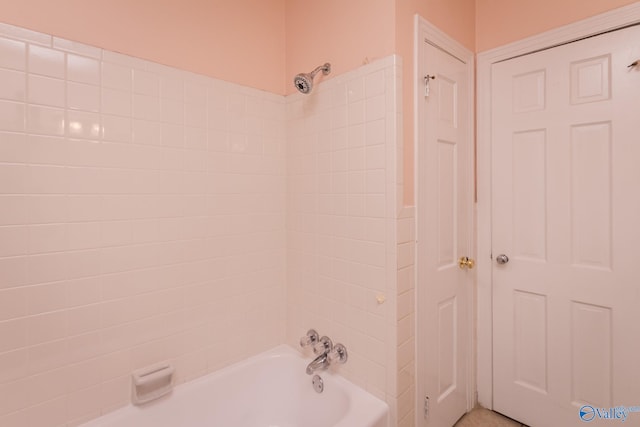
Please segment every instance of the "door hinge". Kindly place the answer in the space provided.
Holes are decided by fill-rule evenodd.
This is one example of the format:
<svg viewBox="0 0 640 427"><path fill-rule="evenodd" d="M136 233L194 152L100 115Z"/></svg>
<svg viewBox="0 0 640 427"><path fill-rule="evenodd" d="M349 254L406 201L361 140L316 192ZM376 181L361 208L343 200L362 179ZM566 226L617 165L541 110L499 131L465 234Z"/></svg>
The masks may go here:
<svg viewBox="0 0 640 427"><path fill-rule="evenodd" d="M427 396L425 396L424 403L424 418L427 419L429 415L429 397Z"/></svg>
<svg viewBox="0 0 640 427"><path fill-rule="evenodd" d="M424 96L427 97L431 96L430 95L430 80L432 80L436 78L434 75L427 75L424 77L425 91Z"/></svg>

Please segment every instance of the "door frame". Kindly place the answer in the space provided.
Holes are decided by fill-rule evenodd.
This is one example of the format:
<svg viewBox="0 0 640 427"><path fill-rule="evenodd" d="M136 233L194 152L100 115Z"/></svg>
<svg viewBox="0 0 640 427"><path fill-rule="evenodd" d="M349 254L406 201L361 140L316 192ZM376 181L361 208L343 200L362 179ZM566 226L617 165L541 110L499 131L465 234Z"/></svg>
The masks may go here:
<svg viewBox="0 0 640 427"><path fill-rule="evenodd" d="M414 220L415 224L416 247L415 254L415 281L416 285L415 294L416 315L415 320L416 354L415 425L422 425L423 415L424 398L421 394L422 371L419 364L420 356L425 351L425 347L429 343L424 343L419 332L419 327L421 320L421 312L418 308L421 301L429 290L421 289L418 285L419 270L418 255L418 244L420 183L418 179L420 168L420 144L426 137L424 126L418 118L425 114L423 104L419 100L423 97L424 85L423 77L420 73L421 45L426 42L439 49L457 58L467 65L468 77L468 91L467 98L469 113L467 126L470 145L469 156L469 183L471 201L469 222L471 257L475 257L476 248L475 233L475 206L473 206L473 193L474 189L473 180L475 168L473 158L475 150L474 138L475 110L475 60L474 53L416 13L414 20L414 134L414 165L415 175L414 196L416 211ZM475 336L473 327L475 320L475 286L469 290L469 309L471 310L467 327L468 331L467 352L467 411L471 409L475 403L475 341Z"/></svg>
<svg viewBox="0 0 640 427"><path fill-rule="evenodd" d="M479 404L489 409L493 409L493 330L492 317L493 307L491 243L492 227L491 196L491 103L491 70L494 63L572 42L587 37L622 28L629 25L640 23L640 1L605 13L551 30L513 43L477 54L477 102L476 106L477 124L476 134L477 152L477 267L477 305L476 310L477 358L476 362L477 400Z"/></svg>

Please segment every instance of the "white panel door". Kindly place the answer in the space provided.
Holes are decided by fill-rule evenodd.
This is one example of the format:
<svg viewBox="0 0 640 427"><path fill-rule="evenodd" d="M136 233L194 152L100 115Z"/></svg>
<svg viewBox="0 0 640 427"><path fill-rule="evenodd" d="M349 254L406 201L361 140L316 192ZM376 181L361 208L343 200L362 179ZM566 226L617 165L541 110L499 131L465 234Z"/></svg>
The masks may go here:
<svg viewBox="0 0 640 427"><path fill-rule="evenodd" d="M418 271L417 333L418 337L418 397L419 411L423 410L424 400L428 396L428 417L418 416L419 425L438 427L450 427L468 410L469 398L471 296L475 269L459 268L460 257L472 258L472 183L473 169L472 130L470 124L470 82L471 65L427 43L423 43L419 68L421 78L429 74L428 84L418 94L418 103L420 134L418 149L417 267Z"/></svg>
<svg viewBox="0 0 640 427"><path fill-rule="evenodd" d="M492 231L494 340L493 359L494 409L533 427L583 425L583 421L601 417L592 410L640 404L640 276L638 266L640 228L640 67L627 67L640 57L640 27L632 27L502 62L492 66ZM640 413L629 413L626 425L640 425Z"/></svg>

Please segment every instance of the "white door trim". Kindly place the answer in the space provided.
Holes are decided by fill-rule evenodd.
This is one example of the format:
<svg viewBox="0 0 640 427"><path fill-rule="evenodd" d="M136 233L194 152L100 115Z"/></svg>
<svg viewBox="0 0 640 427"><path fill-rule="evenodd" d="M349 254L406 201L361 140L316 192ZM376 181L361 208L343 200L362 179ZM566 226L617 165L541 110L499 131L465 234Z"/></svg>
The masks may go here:
<svg viewBox="0 0 640 427"><path fill-rule="evenodd" d="M474 53L416 13L414 20L414 145L414 166L415 176L414 197L416 209L415 220L415 235L418 236L418 224L419 212L418 203L420 183L418 179L419 143L426 135L420 124L421 114L425 114L424 103L419 102L424 93L424 76L420 75L420 54L422 43L426 42L455 57L465 64L468 70L468 96L469 114L467 126L469 130L468 140L474 142L475 114L474 110L475 90L475 60ZM468 376L467 399L468 411L475 405L476 376L475 371L475 336L474 332L475 316L475 289L473 289L469 299L472 312L469 318L467 352ZM419 363L418 355L422 353L424 344L419 338L420 313L417 309L420 300L418 282L418 253L416 249L415 272L416 293L415 298L416 309L415 326L416 346L416 363ZM416 366L416 415L415 425L422 425L424 396L418 396L419 385L417 381L421 381L419 366ZM475 210L472 209L470 221L470 246L472 250L471 256L475 258L476 247L475 228ZM470 172L469 177L473 180L474 172L473 156L474 148L473 142L469 162ZM472 191L474 183L469 183Z"/></svg>
<svg viewBox="0 0 640 427"><path fill-rule="evenodd" d="M491 64L517 56L552 47L640 22L640 1L630 5L620 8L503 46L478 54L477 59L477 149L477 192L478 196L477 211L477 267L477 363L476 361L478 403L487 408L493 408L492 349L492 276L491 243L491 87Z"/></svg>

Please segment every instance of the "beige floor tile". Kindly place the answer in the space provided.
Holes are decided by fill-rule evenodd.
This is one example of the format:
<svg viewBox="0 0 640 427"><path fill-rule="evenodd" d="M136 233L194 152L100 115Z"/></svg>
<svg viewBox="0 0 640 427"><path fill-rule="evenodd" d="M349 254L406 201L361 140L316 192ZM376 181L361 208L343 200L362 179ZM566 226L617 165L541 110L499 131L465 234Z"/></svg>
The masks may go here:
<svg viewBox="0 0 640 427"><path fill-rule="evenodd" d="M521 427L522 424L492 411L482 408L475 408L456 423L454 427Z"/></svg>

